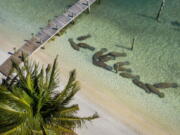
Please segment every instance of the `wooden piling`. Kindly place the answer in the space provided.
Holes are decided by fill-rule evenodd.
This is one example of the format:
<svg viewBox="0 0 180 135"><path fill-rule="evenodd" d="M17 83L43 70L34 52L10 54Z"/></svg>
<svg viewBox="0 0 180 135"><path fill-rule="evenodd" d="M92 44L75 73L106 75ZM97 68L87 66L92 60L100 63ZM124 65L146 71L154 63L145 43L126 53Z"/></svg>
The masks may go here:
<svg viewBox="0 0 180 135"><path fill-rule="evenodd" d="M162 2L159 9L156 17L156 21L161 21L159 19L163 9L165 5L165 0L162 0Z"/></svg>
<svg viewBox="0 0 180 135"><path fill-rule="evenodd" d="M88 9L88 13L90 13L91 9L90 5L88 0L87 1Z"/></svg>
<svg viewBox="0 0 180 135"><path fill-rule="evenodd" d="M133 38L132 41L131 47L131 51L133 51L135 42L135 38Z"/></svg>
<svg viewBox="0 0 180 135"><path fill-rule="evenodd" d="M101 0L97 0L98 4L101 4Z"/></svg>

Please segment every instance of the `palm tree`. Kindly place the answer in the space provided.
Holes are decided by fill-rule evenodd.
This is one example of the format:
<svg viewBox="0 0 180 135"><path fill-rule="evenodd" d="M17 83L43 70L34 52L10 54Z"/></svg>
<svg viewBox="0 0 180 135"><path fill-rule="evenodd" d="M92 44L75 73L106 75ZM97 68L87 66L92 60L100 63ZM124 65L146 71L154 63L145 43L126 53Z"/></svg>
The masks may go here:
<svg viewBox="0 0 180 135"><path fill-rule="evenodd" d="M45 68L39 66L36 62L30 63L28 59L22 55L23 66L20 66L16 63L12 61L13 69L11 73L0 85L0 134L9 135L58 135L75 134L74 129L76 128L80 128L86 121L90 121L99 117L97 113L95 113L91 116L87 117L81 117L77 116L77 112L79 108L78 104L69 104L76 93L79 91L80 87L78 81L76 81L76 74L75 70L71 71L69 79L67 84L63 90L57 92L59 82L58 78L59 74L57 70L57 56L55 59L53 65L49 65Z"/></svg>

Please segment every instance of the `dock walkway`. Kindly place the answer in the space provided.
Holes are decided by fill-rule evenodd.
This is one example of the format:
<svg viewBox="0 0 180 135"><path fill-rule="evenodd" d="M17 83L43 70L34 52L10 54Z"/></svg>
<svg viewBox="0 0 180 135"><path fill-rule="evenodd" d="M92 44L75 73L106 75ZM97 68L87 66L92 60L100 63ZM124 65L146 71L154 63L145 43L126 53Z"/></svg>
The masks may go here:
<svg viewBox="0 0 180 135"><path fill-rule="evenodd" d="M39 32L29 40L19 49L4 62L0 67L0 72L7 77L12 67L12 60L20 64L22 62L21 60L22 52L28 56L32 55L32 54L44 45L53 37L58 33L65 27L72 22L80 15L87 10L91 11L90 10L90 6L99 0L79 0L68 9L67 10L63 15L59 16L58 16L53 20L49 22L48 21L48 25L40 29L42 30Z"/></svg>

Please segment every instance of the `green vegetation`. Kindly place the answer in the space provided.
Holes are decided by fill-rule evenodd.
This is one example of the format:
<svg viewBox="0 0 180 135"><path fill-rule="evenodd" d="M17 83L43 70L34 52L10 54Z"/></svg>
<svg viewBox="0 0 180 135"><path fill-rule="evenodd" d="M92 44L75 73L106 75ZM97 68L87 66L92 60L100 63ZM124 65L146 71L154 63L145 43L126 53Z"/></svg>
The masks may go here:
<svg viewBox="0 0 180 135"><path fill-rule="evenodd" d="M80 128L86 121L90 121L99 117L97 113L93 114L92 116L86 117L81 117L77 116L77 111L79 110L79 106L76 104L69 104L75 94L79 91L80 87L78 81L76 81L76 74L75 70L71 71L69 79L67 84L62 91L58 91L59 79L58 81L59 74L57 70L57 56L54 61L53 66L49 65L45 68L41 67L35 62L31 63L22 55L23 66L20 66L13 61L13 69L10 75L5 79L4 78L1 85L0 83L0 134L9 135L58 135L75 134L74 131L75 128Z"/></svg>

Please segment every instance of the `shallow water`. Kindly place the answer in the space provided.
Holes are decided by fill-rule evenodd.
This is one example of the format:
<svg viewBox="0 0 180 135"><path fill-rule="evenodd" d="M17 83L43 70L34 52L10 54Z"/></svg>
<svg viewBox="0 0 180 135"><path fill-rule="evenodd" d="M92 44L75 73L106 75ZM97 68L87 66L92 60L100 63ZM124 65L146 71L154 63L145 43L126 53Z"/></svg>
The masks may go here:
<svg viewBox="0 0 180 135"><path fill-rule="evenodd" d="M126 60L130 62L130 67L133 71L134 74L140 75L142 81L153 83L166 81L180 83L180 31L180 26L171 24L175 21L180 22L180 0L175 0L167 1L161 17L161 22L157 23L154 19L161 1L153 0L102 0L100 5L94 5L90 14L84 14L76 20L75 25L68 28L64 34L53 42L48 43L45 52L51 56L60 55L60 63L65 63L72 68L76 68L80 76L85 76L87 80L102 85L106 88L105 90L111 91L118 99L122 99L133 105L134 109L141 110L144 112L149 114L159 121L173 129L179 130L180 120L180 88L174 89L166 89L162 90L165 94L165 98L161 99L152 94L147 94L142 90L133 85L130 80L124 79L114 74L94 66L92 64L91 58L93 53L86 50L79 52L73 51L68 42L68 38L76 38L77 36L89 33L92 34L92 38L85 41L98 49L105 47L109 49L127 53L129 55L125 58L120 58L116 61L124 61ZM0 29L3 25L5 31L9 32L9 36L13 39L15 35L11 35L10 30L18 33L19 39L15 43L22 45L23 41L31 36L31 33L36 33L38 29L46 24L48 20L53 18L53 16L61 14L67 6L76 1L70 0L63 1L61 0L54 0L50 1L46 0L5 0L0 3ZM126 49L130 47L133 38L136 38L133 52ZM113 62L108 63L112 64Z"/></svg>

